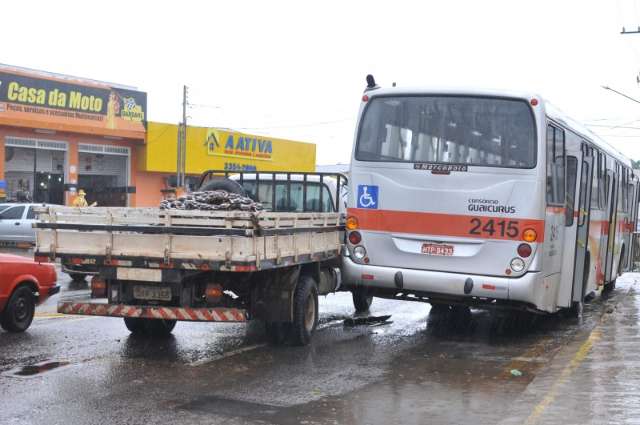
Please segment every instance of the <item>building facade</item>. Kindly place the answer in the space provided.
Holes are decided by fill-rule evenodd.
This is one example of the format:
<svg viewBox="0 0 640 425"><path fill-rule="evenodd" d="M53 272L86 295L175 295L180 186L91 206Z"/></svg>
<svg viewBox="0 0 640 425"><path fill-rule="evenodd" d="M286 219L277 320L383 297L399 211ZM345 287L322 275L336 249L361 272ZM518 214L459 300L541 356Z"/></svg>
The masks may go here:
<svg viewBox="0 0 640 425"><path fill-rule="evenodd" d="M79 189L85 190L87 202L103 206L156 206L176 182L178 125L147 121L146 94L131 87L10 66L0 65L0 201L28 201L70 205ZM284 171L315 171L315 144L252 135L225 129L189 126L186 133L186 169L188 189L194 189L199 175L205 170Z"/></svg>
<svg viewBox="0 0 640 425"><path fill-rule="evenodd" d="M0 198L10 201L31 201L68 205L80 187L87 192L87 200L105 206L135 205L135 157L138 146L144 145L146 130L146 94L129 87L10 66L0 66Z"/></svg>

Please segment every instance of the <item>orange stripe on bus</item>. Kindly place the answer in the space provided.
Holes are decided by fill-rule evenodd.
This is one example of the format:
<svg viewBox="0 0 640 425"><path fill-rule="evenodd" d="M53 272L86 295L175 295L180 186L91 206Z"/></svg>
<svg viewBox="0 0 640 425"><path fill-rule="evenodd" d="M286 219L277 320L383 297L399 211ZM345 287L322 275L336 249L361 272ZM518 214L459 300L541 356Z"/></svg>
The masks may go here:
<svg viewBox="0 0 640 425"><path fill-rule="evenodd" d="M413 234L462 237L472 237L486 239L515 240L522 240L522 233L527 229L533 229L537 234L537 242L542 242L544 238L544 220L532 219L451 214L368 209L349 208L348 214L357 218L359 229L366 230Z"/></svg>

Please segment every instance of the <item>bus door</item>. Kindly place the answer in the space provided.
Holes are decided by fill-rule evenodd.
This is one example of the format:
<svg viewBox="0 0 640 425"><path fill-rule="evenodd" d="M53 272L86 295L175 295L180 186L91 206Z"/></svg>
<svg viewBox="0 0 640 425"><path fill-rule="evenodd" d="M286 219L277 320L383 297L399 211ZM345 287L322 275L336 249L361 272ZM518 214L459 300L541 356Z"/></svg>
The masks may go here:
<svg viewBox="0 0 640 425"><path fill-rule="evenodd" d="M593 149L583 143L582 146L582 158L580 170L580 178L577 189L578 196L576 209L574 215L576 223L575 263L573 269L573 279L572 302L582 302L586 293L588 283L589 273L591 269L591 261L589 251L589 229L591 210L590 212L593 179L592 175L593 171L594 160Z"/></svg>
<svg viewBox="0 0 640 425"><path fill-rule="evenodd" d="M629 271L635 271L635 260L639 253L640 248L638 245L638 239L636 235L638 228L637 224L638 218L638 213L640 198L640 184L636 176L633 179L633 196L631 206L632 216L630 228L631 236L631 240L629 258Z"/></svg>
<svg viewBox="0 0 640 425"><path fill-rule="evenodd" d="M617 214L618 208L617 208L619 192L618 189L619 183L619 166L616 162L611 170L606 171L610 181L608 187L609 191L608 218L608 227L606 248L604 277L605 283L611 282L612 278L612 268L616 243L615 236L616 238Z"/></svg>

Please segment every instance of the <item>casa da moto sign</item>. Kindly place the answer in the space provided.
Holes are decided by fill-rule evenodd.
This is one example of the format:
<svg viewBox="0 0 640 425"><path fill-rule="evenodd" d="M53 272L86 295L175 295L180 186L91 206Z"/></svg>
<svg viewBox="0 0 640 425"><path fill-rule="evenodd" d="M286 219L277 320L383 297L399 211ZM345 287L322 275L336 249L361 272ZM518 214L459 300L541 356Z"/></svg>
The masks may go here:
<svg viewBox="0 0 640 425"><path fill-rule="evenodd" d="M19 71L4 70L0 67L0 123L8 123L19 126L35 126L70 131L82 131L128 137L144 137L146 114L146 93L112 86L104 83L86 81L69 78L32 75Z"/></svg>

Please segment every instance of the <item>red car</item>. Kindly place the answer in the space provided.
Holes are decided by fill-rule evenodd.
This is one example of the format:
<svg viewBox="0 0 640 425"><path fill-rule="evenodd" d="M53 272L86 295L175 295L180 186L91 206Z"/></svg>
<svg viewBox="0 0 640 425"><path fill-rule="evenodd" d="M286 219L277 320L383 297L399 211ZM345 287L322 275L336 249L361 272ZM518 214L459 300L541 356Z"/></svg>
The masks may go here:
<svg viewBox="0 0 640 425"><path fill-rule="evenodd" d="M0 254L0 326L8 332L23 332L29 327L33 319L36 305L42 303L50 296L59 292L60 286L56 284L57 277L54 264L45 263L37 263L33 259L15 255L5 254Z"/></svg>

